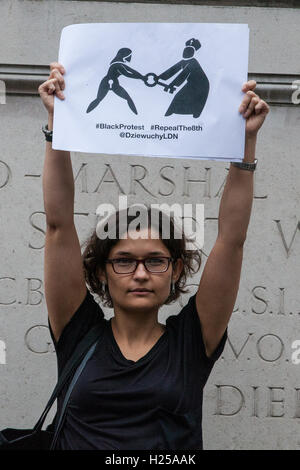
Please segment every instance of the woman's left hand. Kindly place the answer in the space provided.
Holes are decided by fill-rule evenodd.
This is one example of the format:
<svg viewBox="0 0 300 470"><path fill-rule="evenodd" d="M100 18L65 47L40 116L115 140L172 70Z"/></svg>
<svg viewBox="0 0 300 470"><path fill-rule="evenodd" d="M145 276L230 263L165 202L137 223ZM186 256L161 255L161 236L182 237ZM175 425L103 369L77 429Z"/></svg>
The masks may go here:
<svg viewBox="0 0 300 470"><path fill-rule="evenodd" d="M242 91L246 93L243 99L239 108L239 111L243 116L246 120L246 137L256 136L258 131L262 125L269 110L268 104L264 101L253 91L256 87L256 83L253 79L243 84Z"/></svg>

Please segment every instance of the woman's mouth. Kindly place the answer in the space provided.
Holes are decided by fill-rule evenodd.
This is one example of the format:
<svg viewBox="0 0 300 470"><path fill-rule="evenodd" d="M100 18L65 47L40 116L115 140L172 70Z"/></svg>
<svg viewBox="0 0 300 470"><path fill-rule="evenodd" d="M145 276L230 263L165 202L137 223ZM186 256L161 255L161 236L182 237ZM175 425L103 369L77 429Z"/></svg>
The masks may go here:
<svg viewBox="0 0 300 470"><path fill-rule="evenodd" d="M151 293L153 292L147 289L134 289L136 290L131 290L130 293L138 295L146 295Z"/></svg>

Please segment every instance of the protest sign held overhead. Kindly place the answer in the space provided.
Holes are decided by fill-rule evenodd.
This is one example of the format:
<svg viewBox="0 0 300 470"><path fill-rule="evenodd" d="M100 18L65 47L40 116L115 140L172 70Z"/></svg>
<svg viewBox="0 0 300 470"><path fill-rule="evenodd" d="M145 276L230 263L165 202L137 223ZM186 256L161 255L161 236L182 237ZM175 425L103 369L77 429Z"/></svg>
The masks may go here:
<svg viewBox="0 0 300 470"><path fill-rule="evenodd" d="M247 81L249 30L246 24L166 23L97 23L73 25L63 28L58 61L65 67L65 101L55 100L53 149L96 153L205 159L228 161L242 161L244 153L245 122L238 109L243 96L241 89L243 83Z"/></svg>

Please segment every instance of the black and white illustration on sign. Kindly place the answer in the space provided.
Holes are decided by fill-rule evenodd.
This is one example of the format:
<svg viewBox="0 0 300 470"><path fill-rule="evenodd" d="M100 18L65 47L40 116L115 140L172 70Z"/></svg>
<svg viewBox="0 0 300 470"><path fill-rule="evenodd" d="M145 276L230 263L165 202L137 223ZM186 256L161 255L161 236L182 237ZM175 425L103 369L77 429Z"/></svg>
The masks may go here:
<svg viewBox="0 0 300 470"><path fill-rule="evenodd" d="M97 107L105 97L110 90L117 95L126 100L133 113L138 114L136 107L132 99L127 92L120 84L118 79L121 75L133 79L141 79L149 88L160 84L166 92L173 93L179 86L185 83L184 87L177 93L167 110L164 116L169 116L173 114L191 114L195 118L199 117L203 109L207 99L209 90L209 81L205 73L198 62L194 57L195 52L201 47L200 41L193 38L186 42L182 55L183 59L159 75L151 72L144 76L133 68L129 67L127 63L131 61L132 55L131 49L127 48L121 48L111 62L109 69L105 77L101 80L96 99L91 102L88 107L86 112L89 113ZM176 77L170 84L160 81L169 79L175 75Z"/></svg>
<svg viewBox="0 0 300 470"><path fill-rule="evenodd" d="M130 62L132 57L132 51L128 48L121 48L118 52L114 59L110 62L110 66L107 75L101 80L96 99L91 102L88 107L86 112L89 113L98 106L110 90L114 93L127 101L128 105L133 112L133 113L138 114L136 107L132 99L125 89L125 88L121 86L118 79L121 75L133 79L139 79L144 80L144 76L132 68L128 66L127 62Z"/></svg>
<svg viewBox="0 0 300 470"><path fill-rule="evenodd" d="M248 78L249 27L245 24L198 23L93 23L69 25L62 30L58 60L65 68L65 101L55 97L54 116L53 148L72 151L124 155L177 158L192 158L208 160L241 161L244 155L245 121L238 110L243 97L242 85Z"/></svg>
<svg viewBox="0 0 300 470"><path fill-rule="evenodd" d="M169 116L173 114L183 114L187 115L191 114L195 118L199 117L205 105L209 91L209 81L205 73L199 63L194 57L195 53L201 47L200 40L192 38L185 43L185 47L182 55L183 59L159 75L156 80L158 84L160 79L167 80L176 75L173 81L165 87L165 91L172 93L181 85L184 83L184 86L178 91L166 112L164 116ZM180 72L177 76L178 70Z"/></svg>

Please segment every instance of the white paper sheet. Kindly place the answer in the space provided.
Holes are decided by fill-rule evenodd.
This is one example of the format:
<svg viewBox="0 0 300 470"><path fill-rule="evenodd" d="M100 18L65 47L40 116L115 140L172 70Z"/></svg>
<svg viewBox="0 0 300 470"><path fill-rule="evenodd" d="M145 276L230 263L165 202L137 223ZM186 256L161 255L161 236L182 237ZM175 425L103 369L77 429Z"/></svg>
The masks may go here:
<svg viewBox="0 0 300 470"><path fill-rule="evenodd" d="M65 68L65 101L55 98L53 142L54 149L93 153L192 158L208 160L241 161L244 155L245 121L238 109L243 97L242 84L247 81L248 65L249 29L247 24L175 23L96 23L66 26L62 31L58 60ZM166 88L169 84L174 88Z"/></svg>

